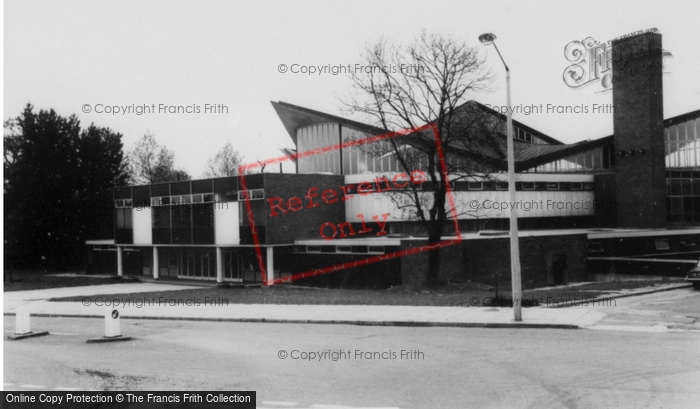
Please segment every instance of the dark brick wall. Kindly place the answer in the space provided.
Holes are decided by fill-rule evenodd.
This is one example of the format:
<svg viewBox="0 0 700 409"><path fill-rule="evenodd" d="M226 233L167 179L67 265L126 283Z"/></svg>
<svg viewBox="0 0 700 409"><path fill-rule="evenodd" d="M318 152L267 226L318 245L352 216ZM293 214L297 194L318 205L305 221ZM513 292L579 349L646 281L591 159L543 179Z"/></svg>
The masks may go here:
<svg viewBox="0 0 700 409"><path fill-rule="evenodd" d="M392 258L357 267L345 268L323 274L310 278L296 280L294 284L333 288L373 288L382 289L401 284L401 276L400 272L401 264L400 259ZM375 256L370 254L345 255L335 254L320 254L301 253L292 255L288 259L293 263L285 268L285 272L299 273L366 259ZM399 249L387 249L387 253Z"/></svg>
<svg viewBox="0 0 700 409"><path fill-rule="evenodd" d="M660 34L646 33L613 42L613 104L615 108L614 119L614 137L616 184L616 201L619 209L625 209L617 212L617 228L666 228L665 172L664 149L662 65L662 43Z"/></svg>
<svg viewBox="0 0 700 409"><path fill-rule="evenodd" d="M594 209L595 213L593 227L602 227L611 228L616 226L617 222L617 214L618 208L616 190L616 177L615 173L609 173L605 174L595 174L594 187L595 196Z"/></svg>
<svg viewBox="0 0 700 409"><path fill-rule="evenodd" d="M559 282L577 282L586 280L587 235L581 235L563 235L520 238L521 272L523 288L532 288L555 284L558 278L556 270L565 264ZM440 250L441 254L440 280L466 280L493 285L497 273L500 285L510 285L511 278L510 259L510 242L507 236L496 238L488 238L473 240L465 240L460 244L444 247ZM428 257L426 252L402 258L402 281L406 286L418 285L423 281ZM424 245L427 241L403 241L402 249Z"/></svg>
<svg viewBox="0 0 700 409"><path fill-rule="evenodd" d="M266 236L266 244L276 244L291 243L299 239L321 239L320 228L324 223L329 222L336 224L345 221L345 204L340 199L332 204L327 204L322 201L321 196L326 189L333 189L339 192L339 187L344 184L344 177L335 175L307 175L285 174L265 174L265 210L267 238ZM302 209L296 212L292 211L272 217L268 200L273 197L282 197L284 204L284 209L288 208L288 200L293 197L300 197ZM314 202L319 203L318 207L308 208L308 200L304 197L312 186L319 189L315 192L317 196L313 198Z"/></svg>

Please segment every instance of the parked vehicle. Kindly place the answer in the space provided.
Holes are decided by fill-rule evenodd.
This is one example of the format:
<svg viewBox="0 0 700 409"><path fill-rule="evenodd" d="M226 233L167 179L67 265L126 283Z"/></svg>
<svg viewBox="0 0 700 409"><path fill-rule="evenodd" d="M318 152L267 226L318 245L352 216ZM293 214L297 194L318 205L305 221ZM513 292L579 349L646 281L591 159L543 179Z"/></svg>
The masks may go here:
<svg viewBox="0 0 700 409"><path fill-rule="evenodd" d="M688 272L686 277L686 281L692 283L695 290L700 290L700 260L698 260L698 263Z"/></svg>

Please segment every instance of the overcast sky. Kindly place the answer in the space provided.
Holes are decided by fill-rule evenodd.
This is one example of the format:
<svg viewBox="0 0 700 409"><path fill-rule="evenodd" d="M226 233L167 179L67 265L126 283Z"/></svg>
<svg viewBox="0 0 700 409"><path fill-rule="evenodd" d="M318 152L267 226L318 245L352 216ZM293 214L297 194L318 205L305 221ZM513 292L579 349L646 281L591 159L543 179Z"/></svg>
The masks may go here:
<svg viewBox="0 0 700 409"><path fill-rule="evenodd" d="M85 127L93 122L123 134L127 149L146 132L154 133L158 141L175 151L176 165L199 178L209 157L229 141L251 162L280 155L279 148L294 146L269 101L282 101L342 116L339 98L348 94L351 85L346 75L310 75L278 72L279 64L316 66L357 64L362 47L382 36L394 41L408 42L423 29L456 37L482 49L488 63L498 75L490 93L472 95L484 104L506 105L505 78L502 64L493 48L478 43L480 33L495 32L500 50L512 71L513 104L575 106L612 103L612 94L597 84L580 89L568 88L561 76L570 63L564 57L564 47L570 42L590 37L603 42L635 31L656 28L663 36L663 47L674 55L664 59L664 118L700 109L700 25L700 3L696 0L669 2L655 1L587 1L583 2L461 1L350 1L341 2L315 1L242 2L226 1L40 1L14 0L4 2L4 119L17 116L28 101L38 109L53 109L62 115L76 114ZM612 114L515 114L515 119L567 143L608 136L613 132ZM177 114L111 115L94 111L98 106L159 105L199 106L201 113ZM203 113L204 104L224 104L229 113ZM90 113L81 112L85 103L94 107Z"/></svg>

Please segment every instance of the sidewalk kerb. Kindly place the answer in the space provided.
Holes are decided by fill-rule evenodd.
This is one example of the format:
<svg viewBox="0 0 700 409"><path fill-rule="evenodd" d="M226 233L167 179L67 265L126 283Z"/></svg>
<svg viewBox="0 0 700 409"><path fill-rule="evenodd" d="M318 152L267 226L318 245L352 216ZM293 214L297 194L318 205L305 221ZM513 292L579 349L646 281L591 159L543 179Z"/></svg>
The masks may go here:
<svg viewBox="0 0 700 409"><path fill-rule="evenodd" d="M621 294L612 295L608 296L585 299L576 302L580 305L542 305L538 307L545 308L557 308L580 307L581 304L588 303L603 302L608 300L631 297L663 292L671 291L679 289L688 288L692 287L692 284L680 284L676 286L664 288L645 291L633 292Z"/></svg>
<svg viewBox="0 0 700 409"><path fill-rule="evenodd" d="M473 322L440 322L418 321L378 321L356 320L313 320L291 319L257 318L217 318L195 317L137 316L121 316L121 319L146 320L198 321L205 322L229 322L252 323L295 324L323 324L369 326L421 327L443 327L466 328L519 328L542 329L583 329L579 326L571 324L556 324L519 322L505 323ZM104 319L103 315L58 314L36 313L31 316L46 318L95 318ZM4 313L5 316L14 316L14 313Z"/></svg>

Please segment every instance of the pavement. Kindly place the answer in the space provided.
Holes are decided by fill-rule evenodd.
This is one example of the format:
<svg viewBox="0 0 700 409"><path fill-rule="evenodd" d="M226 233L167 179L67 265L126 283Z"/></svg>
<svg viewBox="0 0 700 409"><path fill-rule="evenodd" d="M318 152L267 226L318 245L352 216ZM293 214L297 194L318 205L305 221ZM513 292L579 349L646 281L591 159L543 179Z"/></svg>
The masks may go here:
<svg viewBox="0 0 700 409"><path fill-rule="evenodd" d="M157 299L135 299L131 304L113 306L94 296L127 293L161 292L188 289L196 289L202 287L154 283L126 283L119 284L58 288L4 293L4 315L14 315L18 308L26 308L33 316L66 317L87 317L102 318L107 311L118 308L120 317L127 319L143 319L299 323L406 326L487 327L565 328L569 329L593 328L608 315L603 307L580 307L554 308L536 307L522 308L522 321L515 322L512 308L478 307L381 306L345 305L290 305L268 304L227 304L219 299L178 300L178 305L164 305ZM83 302L50 302L49 298L70 297L85 296ZM657 287L652 292L668 291L688 286L675 283ZM638 289L636 293L649 295L650 289ZM627 292L619 296L629 297L634 292Z"/></svg>

